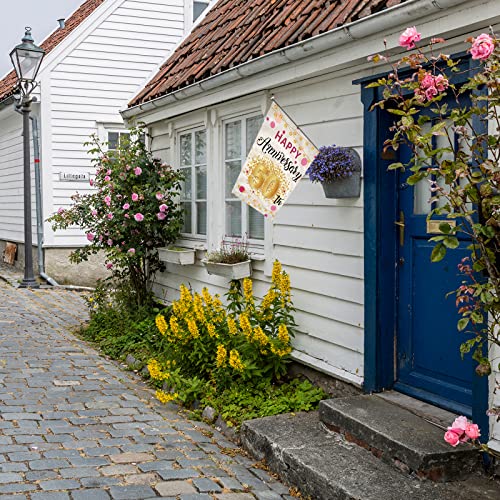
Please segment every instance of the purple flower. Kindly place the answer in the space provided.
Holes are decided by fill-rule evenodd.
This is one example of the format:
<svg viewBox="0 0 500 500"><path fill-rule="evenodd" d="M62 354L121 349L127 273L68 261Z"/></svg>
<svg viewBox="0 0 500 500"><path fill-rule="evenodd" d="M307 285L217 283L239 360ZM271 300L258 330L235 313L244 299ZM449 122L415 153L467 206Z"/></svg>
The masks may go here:
<svg viewBox="0 0 500 500"><path fill-rule="evenodd" d="M319 182L326 183L352 176L354 167L354 159L351 152L346 148L334 146L323 146L319 148L318 154L311 164L306 172L312 182Z"/></svg>

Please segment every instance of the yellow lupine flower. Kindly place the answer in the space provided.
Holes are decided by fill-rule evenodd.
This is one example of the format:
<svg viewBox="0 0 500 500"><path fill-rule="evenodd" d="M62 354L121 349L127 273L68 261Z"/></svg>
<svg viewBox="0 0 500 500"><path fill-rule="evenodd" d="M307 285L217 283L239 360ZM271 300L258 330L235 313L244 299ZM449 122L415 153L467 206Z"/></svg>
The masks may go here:
<svg viewBox="0 0 500 500"><path fill-rule="evenodd" d="M253 338L256 342L257 342L262 346L268 345L269 339L260 326L259 326L254 329Z"/></svg>
<svg viewBox="0 0 500 500"><path fill-rule="evenodd" d="M277 260L275 260L273 264L272 275L272 281L275 286L279 288L281 279L282 268L281 263Z"/></svg>
<svg viewBox="0 0 500 500"><path fill-rule="evenodd" d="M280 285L280 291L284 296L288 297L290 293L291 288L290 283L290 279L289 275L285 272L283 272L281 276Z"/></svg>
<svg viewBox="0 0 500 500"><path fill-rule="evenodd" d="M285 324L280 324L278 330L278 338L282 343L287 344L289 343L290 339L290 338L287 327Z"/></svg>
<svg viewBox="0 0 500 500"><path fill-rule="evenodd" d="M238 332L237 326L235 321L233 317L232 316L228 316L227 318L227 322L229 333L232 335L236 335Z"/></svg>
<svg viewBox="0 0 500 500"><path fill-rule="evenodd" d="M207 326L207 331L210 337L216 337L218 336L216 332L215 326L213 324L209 323L207 323L206 328Z"/></svg>
<svg viewBox="0 0 500 500"><path fill-rule="evenodd" d="M283 357L291 353L292 349L290 346L283 349L277 348L273 345L271 345L271 352L274 354L280 356L278 357Z"/></svg>
<svg viewBox="0 0 500 500"><path fill-rule="evenodd" d="M244 334L248 339L252 336L252 329L251 324L247 315L243 313L241 314L240 315L239 320L240 326Z"/></svg>
<svg viewBox="0 0 500 500"><path fill-rule="evenodd" d="M199 337L199 331L195 320L191 318L187 318L186 321L188 328L188 329L194 339Z"/></svg>
<svg viewBox="0 0 500 500"><path fill-rule="evenodd" d="M230 352L230 356L229 363L231 367L237 371L241 371L240 372L244 371L244 365L241 360L240 356L237 350L231 350Z"/></svg>
<svg viewBox="0 0 500 500"><path fill-rule="evenodd" d="M154 380L166 380L170 378L170 374L167 372L163 372L160 367L159 363L155 360L153 359L148 362L148 363L147 367L151 377Z"/></svg>
<svg viewBox="0 0 500 500"><path fill-rule="evenodd" d="M159 314L159 315L156 316L155 322L158 329L161 334L163 335L166 333L167 329L167 324L164 316Z"/></svg>
<svg viewBox="0 0 500 500"><path fill-rule="evenodd" d="M179 397L178 393L167 393L161 390L157 390L156 392L156 396L159 401L165 404L169 402L173 401L179 398Z"/></svg>
<svg viewBox="0 0 500 500"><path fill-rule="evenodd" d="M225 365L227 356L227 351L223 345L219 344L217 347L217 351L216 360L217 367L221 367L221 366Z"/></svg>
<svg viewBox="0 0 500 500"><path fill-rule="evenodd" d="M209 294L208 288L204 287L202 290L202 294L203 298L204 301L207 306L211 306L212 302L213 302L213 298L210 293Z"/></svg>
<svg viewBox="0 0 500 500"><path fill-rule="evenodd" d="M204 322L205 320L205 316L203 308L203 304L201 296L199 294L195 293L193 304L194 306L194 310L196 317L196 319L200 322Z"/></svg>
<svg viewBox="0 0 500 500"><path fill-rule="evenodd" d="M272 287L266 294L263 299L261 305L261 309L264 310L269 308L274 301L276 297L276 293L274 289Z"/></svg>
<svg viewBox="0 0 500 500"><path fill-rule="evenodd" d="M247 302L249 303L253 303L253 284L251 279L247 278L246 277L243 281L243 288L244 296Z"/></svg>
<svg viewBox="0 0 500 500"><path fill-rule="evenodd" d="M174 336L178 336L179 334L179 328L178 321L176 317L177 316L172 315L169 322L171 331Z"/></svg>

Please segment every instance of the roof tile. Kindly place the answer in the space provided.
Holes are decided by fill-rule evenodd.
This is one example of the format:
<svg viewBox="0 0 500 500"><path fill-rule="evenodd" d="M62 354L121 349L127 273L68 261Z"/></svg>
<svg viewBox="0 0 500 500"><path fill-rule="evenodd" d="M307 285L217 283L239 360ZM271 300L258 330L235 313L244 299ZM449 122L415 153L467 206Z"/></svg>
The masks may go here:
<svg viewBox="0 0 500 500"><path fill-rule="evenodd" d="M406 1L401 0L219 0L163 65L157 74L131 102L131 107L157 98L271 52L308 39L384 9Z"/></svg>

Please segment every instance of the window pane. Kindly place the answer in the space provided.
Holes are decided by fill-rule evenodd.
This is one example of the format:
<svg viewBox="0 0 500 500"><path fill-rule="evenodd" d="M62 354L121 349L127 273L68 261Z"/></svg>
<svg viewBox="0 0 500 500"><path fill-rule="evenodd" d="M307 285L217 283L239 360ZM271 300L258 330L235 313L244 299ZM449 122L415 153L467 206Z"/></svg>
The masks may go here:
<svg viewBox="0 0 500 500"><path fill-rule="evenodd" d="M206 235L207 233L207 202L196 202L197 212L197 234Z"/></svg>
<svg viewBox="0 0 500 500"><path fill-rule="evenodd" d="M225 186L226 198L232 198L235 196L231 193L241 170L241 161L234 161L230 162L226 162L225 169L226 170L225 175Z"/></svg>
<svg viewBox="0 0 500 500"><path fill-rule="evenodd" d="M225 159L237 159L241 158L241 121L227 123L225 127L225 143Z"/></svg>
<svg viewBox="0 0 500 500"><path fill-rule="evenodd" d="M108 149L111 150L116 150L118 146L119 134L120 133L114 132L108 132Z"/></svg>
<svg viewBox="0 0 500 500"><path fill-rule="evenodd" d="M248 229L249 237L252 239L264 239L264 227L265 219L262 214L251 207L248 207L248 214L249 220Z"/></svg>
<svg viewBox="0 0 500 500"><path fill-rule="evenodd" d="M263 118L260 116L254 117L246 119L246 151L247 155L253 144L261 127Z"/></svg>
<svg viewBox="0 0 500 500"><path fill-rule="evenodd" d="M192 194L192 177L191 168L185 168L180 171L184 174L185 180L181 182L181 199L186 200L191 200Z"/></svg>
<svg viewBox="0 0 500 500"><path fill-rule="evenodd" d="M196 167L196 199L207 199L207 171L206 166Z"/></svg>
<svg viewBox="0 0 500 500"><path fill-rule="evenodd" d="M425 181L421 181L414 185L414 214L419 215L428 214L432 207L429 201L432 195L429 183Z"/></svg>
<svg viewBox="0 0 500 500"><path fill-rule="evenodd" d="M193 4L193 22L196 21L206 8L208 4L209 3L198 1L194 1Z"/></svg>
<svg viewBox="0 0 500 500"><path fill-rule="evenodd" d="M241 201L231 201L226 203L226 232L228 236L241 236Z"/></svg>
<svg viewBox="0 0 500 500"><path fill-rule="evenodd" d="M182 203L183 207L183 211L184 221L182 232L185 233L192 233L192 213L191 202L184 202L186 203Z"/></svg>
<svg viewBox="0 0 500 500"><path fill-rule="evenodd" d="M200 164L206 164L206 133L203 129L203 131L199 131L195 132L195 164L199 165Z"/></svg>
<svg viewBox="0 0 500 500"><path fill-rule="evenodd" d="M191 134L185 134L180 136L180 165L183 166L192 165L192 154L191 143L192 145L191 138L192 138Z"/></svg>

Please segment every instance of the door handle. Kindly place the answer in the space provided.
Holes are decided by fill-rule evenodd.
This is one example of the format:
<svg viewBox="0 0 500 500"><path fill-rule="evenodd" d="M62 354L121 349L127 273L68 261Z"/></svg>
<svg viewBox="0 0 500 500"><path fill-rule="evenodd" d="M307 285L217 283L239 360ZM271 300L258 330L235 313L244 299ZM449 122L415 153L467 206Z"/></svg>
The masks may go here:
<svg viewBox="0 0 500 500"><path fill-rule="evenodd" d="M404 246L405 236L405 220L404 213L401 209L400 214L400 220L395 222L393 223L399 227L399 238L400 246L402 247Z"/></svg>

